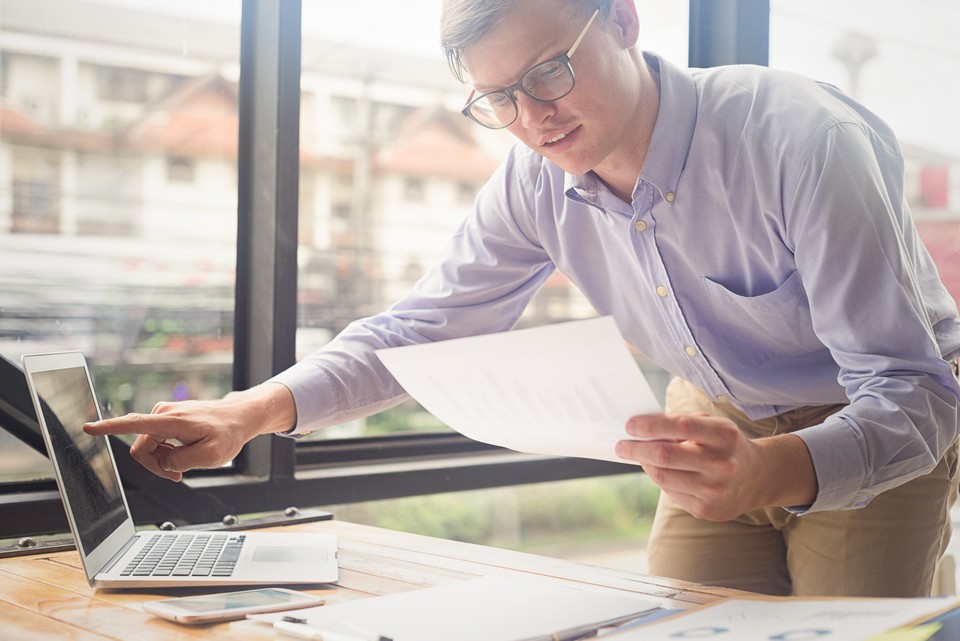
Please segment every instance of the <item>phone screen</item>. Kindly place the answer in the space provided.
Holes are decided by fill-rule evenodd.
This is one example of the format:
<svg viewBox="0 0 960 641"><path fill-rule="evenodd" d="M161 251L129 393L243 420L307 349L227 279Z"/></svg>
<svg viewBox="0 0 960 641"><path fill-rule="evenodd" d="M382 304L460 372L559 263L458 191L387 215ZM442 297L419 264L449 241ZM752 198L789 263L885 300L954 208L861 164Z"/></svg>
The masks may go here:
<svg viewBox="0 0 960 641"><path fill-rule="evenodd" d="M202 612L212 610L221 610L252 607L285 603L298 599L298 595L275 589L255 590L177 598L166 601L181 608L196 612Z"/></svg>
<svg viewBox="0 0 960 641"><path fill-rule="evenodd" d="M226 620L232 618L241 618L245 613L273 611L322 604L324 599L312 595L285 589L271 588L184 597L150 602L144 604L144 609L157 615L183 622L200 622L204 620Z"/></svg>

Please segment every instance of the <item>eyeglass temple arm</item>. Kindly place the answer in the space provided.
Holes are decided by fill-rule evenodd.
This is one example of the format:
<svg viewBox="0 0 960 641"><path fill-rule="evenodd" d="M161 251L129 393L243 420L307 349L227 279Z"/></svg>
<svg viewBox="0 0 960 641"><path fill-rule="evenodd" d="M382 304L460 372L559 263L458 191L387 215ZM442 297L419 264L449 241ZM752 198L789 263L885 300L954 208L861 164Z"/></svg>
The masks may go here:
<svg viewBox="0 0 960 641"><path fill-rule="evenodd" d="M598 7L593 13L577 39L566 54L568 59L571 58L588 31L593 22L599 14L600 9Z"/></svg>

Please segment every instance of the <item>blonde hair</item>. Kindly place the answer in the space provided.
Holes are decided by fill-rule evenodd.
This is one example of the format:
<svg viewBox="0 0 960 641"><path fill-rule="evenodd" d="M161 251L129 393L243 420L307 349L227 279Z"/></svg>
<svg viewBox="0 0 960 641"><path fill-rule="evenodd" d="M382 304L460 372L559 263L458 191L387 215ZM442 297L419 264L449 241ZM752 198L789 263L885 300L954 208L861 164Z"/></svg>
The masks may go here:
<svg viewBox="0 0 960 641"><path fill-rule="evenodd" d="M503 17L506 12L520 0L444 0L441 18L441 34L440 39L449 67L456 78L462 82L467 82L467 73L462 56L464 50L482 39ZM582 8L585 13L600 8L599 22L603 20L613 0L557 0L573 8Z"/></svg>

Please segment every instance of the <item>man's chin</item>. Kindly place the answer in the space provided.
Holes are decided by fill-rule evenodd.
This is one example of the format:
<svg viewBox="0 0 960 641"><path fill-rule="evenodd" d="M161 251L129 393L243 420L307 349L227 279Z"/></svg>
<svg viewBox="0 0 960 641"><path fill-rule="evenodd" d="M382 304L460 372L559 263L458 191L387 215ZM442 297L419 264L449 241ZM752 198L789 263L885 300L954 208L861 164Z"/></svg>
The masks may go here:
<svg viewBox="0 0 960 641"><path fill-rule="evenodd" d="M593 167L587 163L578 162L574 162L566 158L554 158L549 155L545 155L546 158L562 169L565 173L576 176L581 176L592 171Z"/></svg>

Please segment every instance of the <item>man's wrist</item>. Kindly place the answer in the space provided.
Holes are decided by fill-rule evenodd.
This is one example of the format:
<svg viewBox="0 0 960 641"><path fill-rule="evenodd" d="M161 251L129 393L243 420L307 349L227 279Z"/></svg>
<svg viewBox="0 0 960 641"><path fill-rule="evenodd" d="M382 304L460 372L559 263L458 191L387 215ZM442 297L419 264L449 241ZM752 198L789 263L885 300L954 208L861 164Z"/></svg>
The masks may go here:
<svg viewBox="0 0 960 641"><path fill-rule="evenodd" d="M296 403L291 391L281 383L270 381L243 391L232 393L227 397L247 405L245 413L257 434L275 433L288 431L295 427L297 422Z"/></svg>

